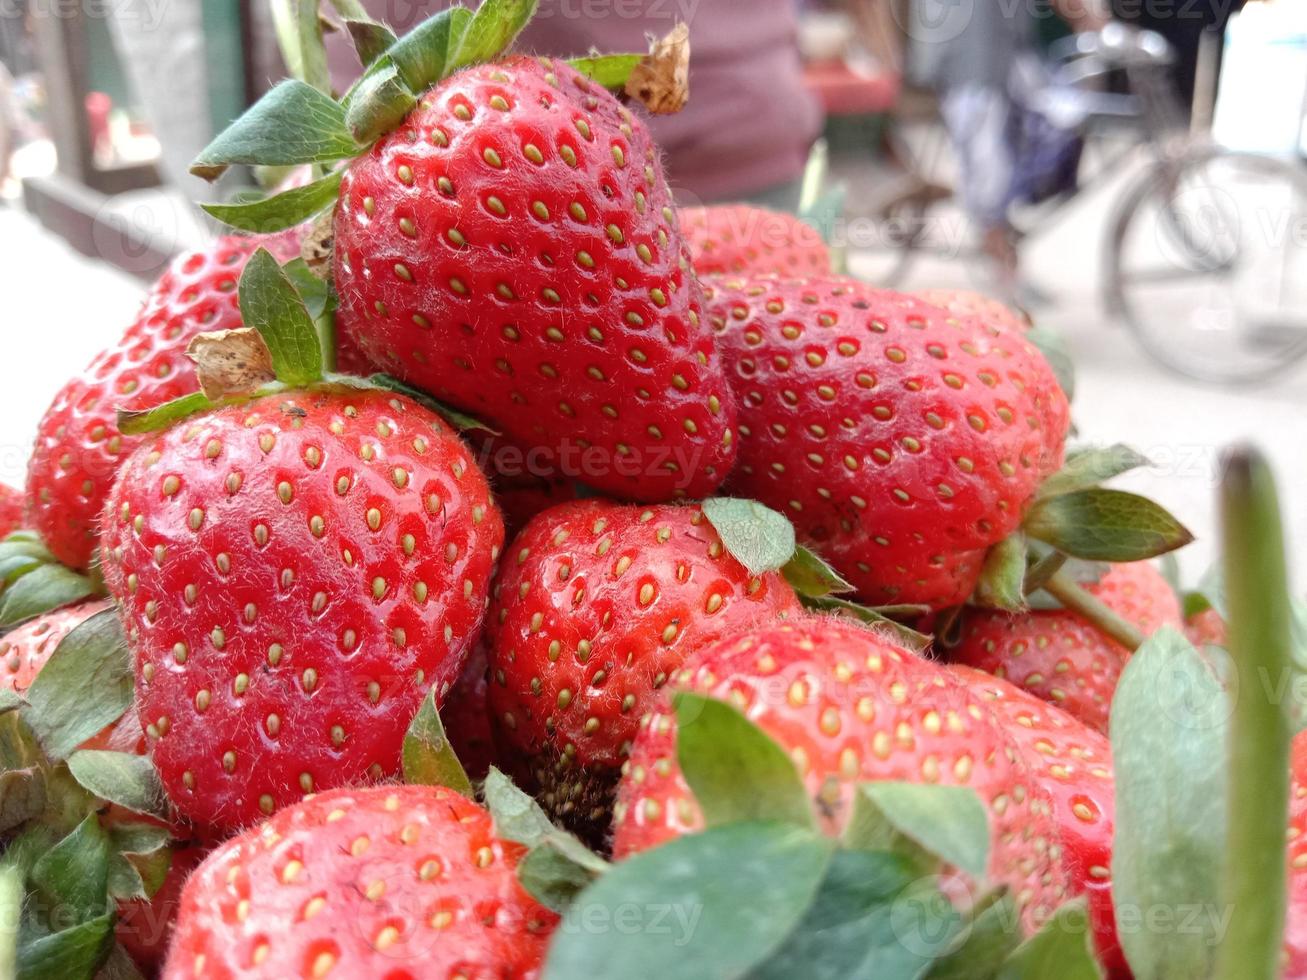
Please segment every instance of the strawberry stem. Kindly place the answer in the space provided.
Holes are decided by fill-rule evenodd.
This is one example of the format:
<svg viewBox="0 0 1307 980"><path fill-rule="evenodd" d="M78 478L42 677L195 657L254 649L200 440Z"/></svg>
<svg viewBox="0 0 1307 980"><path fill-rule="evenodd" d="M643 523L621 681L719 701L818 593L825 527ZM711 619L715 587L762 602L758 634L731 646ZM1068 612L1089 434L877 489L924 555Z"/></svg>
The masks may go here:
<svg viewBox="0 0 1307 980"><path fill-rule="evenodd" d="M1076 613L1133 653L1144 641L1144 635L1133 625L1121 617L1096 597L1077 584L1065 570L1059 570L1050 576L1041 587L1060 602L1065 608Z"/></svg>
<svg viewBox="0 0 1307 980"><path fill-rule="evenodd" d="M1286 905L1286 814L1288 810L1291 726L1286 698L1270 696L1278 681L1293 672L1291 612L1279 508L1273 478L1263 457L1254 450L1240 447L1227 456L1221 490L1224 571L1229 615L1229 648L1238 677L1237 696L1232 699L1224 898L1231 917L1217 954L1217 980L1259 980L1278 976Z"/></svg>
<svg viewBox="0 0 1307 980"><path fill-rule="evenodd" d="M1060 551L1052 550L1038 559L1028 567L1024 583L1024 592L1028 595L1044 587L1051 577L1057 573L1069 559L1068 555Z"/></svg>

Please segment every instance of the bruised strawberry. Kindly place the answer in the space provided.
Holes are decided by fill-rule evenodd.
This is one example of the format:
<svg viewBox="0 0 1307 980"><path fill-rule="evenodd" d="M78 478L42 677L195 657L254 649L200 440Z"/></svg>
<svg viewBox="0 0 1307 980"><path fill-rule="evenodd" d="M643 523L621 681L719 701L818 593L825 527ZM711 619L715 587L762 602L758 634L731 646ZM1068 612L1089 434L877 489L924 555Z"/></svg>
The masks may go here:
<svg viewBox="0 0 1307 980"><path fill-rule="evenodd" d="M838 834L848 818L855 783L874 779L971 786L989 812L991 826L990 878L1011 888L1028 926L1039 923L1060 904L1067 890L1067 876L1053 857L1059 830L1050 815L1052 801L1002 725L980 696L942 667L906 651L867 629L830 620L811 619L763 628L700 650L673 679L672 686L731 701L790 754L815 802L825 831ZM664 711L647 714L623 772L615 815L614 855L619 858L702 828L702 814L676 763L676 717Z"/></svg>
<svg viewBox="0 0 1307 980"><path fill-rule="evenodd" d="M963 317L971 317L1009 331L1022 332L1030 328L1030 320L1027 315L986 294L968 290L935 288L914 291L913 295L935 306Z"/></svg>
<svg viewBox="0 0 1307 980"><path fill-rule="evenodd" d="M215 829L241 826L317 789L395 773L403 735L429 687L442 701L476 639L495 559L502 544L502 526L485 482L466 448L436 414L388 392L325 386L308 392L268 396L183 422L140 446L124 467L104 512L105 581L118 601L135 661L138 711L165 791L184 816Z"/></svg>
<svg viewBox="0 0 1307 980"><path fill-rule="evenodd" d="M1111 862L1115 807L1115 797L1110 744L1106 737L1059 709L995 676L959 665L951 671L985 701L999 719L1040 785L1053 798L1052 816L1060 831L1061 862L1068 877L1069 894L1087 894L1097 956L1112 977L1129 975L1116 930L1111 888Z"/></svg>
<svg viewBox="0 0 1307 980"><path fill-rule="evenodd" d="M952 659L1006 679L1045 700L1054 703L1090 727L1106 733L1111 699L1130 651L1072 611L1038 609L1015 615L998 611L970 610L963 617L959 642L951 651ZM1082 586L1118 614L1148 635L1164 625L1180 627L1180 603L1165 577L1148 561L1112 565L1099 581Z"/></svg>
<svg viewBox="0 0 1307 980"><path fill-rule="evenodd" d="M707 305L740 403L740 459L730 485L736 495L755 498L788 515L802 538L814 545L870 604L918 603L940 608L961 603L973 591L987 549L1017 528L1041 481L1060 466L1068 420L1068 404L1046 360L1021 336L974 320L954 317L917 299L835 276L808 280L721 278L706 286Z"/></svg>
<svg viewBox="0 0 1307 980"><path fill-rule="evenodd" d="M12 630L0 638L0 689L9 690L21 695L26 691L64 638L74 629L93 616L113 607L109 600L92 600L44 614Z"/></svg>
<svg viewBox="0 0 1307 980"><path fill-rule="evenodd" d="M514 871L526 848L497 837L488 812L451 790L423 785L331 790L281 810L261 826L221 845L187 881L173 943L162 976L167 980L220 980L224 978L347 978L456 977L522 980L536 976L557 917L534 901L519 885Z"/></svg>
<svg viewBox="0 0 1307 980"><path fill-rule="evenodd" d="M638 507L588 500L558 506L537 516L508 548L494 592L486 633L491 665L490 707L505 743L520 752L527 777L541 788L543 805L581 827L606 824L612 788L643 716L656 705L660 687L695 649L800 609L794 592L778 571L753 576L725 550L719 536L697 505Z"/></svg>
<svg viewBox="0 0 1307 980"><path fill-rule="evenodd" d="M790 214L744 204L679 209L679 216L682 233L689 247L693 265L698 275L719 274L774 274L788 276L825 275L831 273L831 255L819 232Z"/></svg>
<svg viewBox="0 0 1307 980"><path fill-rule="evenodd" d="M5 484L0 484L0 540L22 526L24 518L24 498L21 492Z"/></svg>
<svg viewBox="0 0 1307 980"><path fill-rule="evenodd" d="M707 495L724 479L734 459L735 406L701 310L700 290L688 264L657 153L644 124L608 93L564 63L519 57L462 70L430 90L399 128L383 137L345 172L335 224L335 283L341 299L338 321L377 366L473 414L522 444L590 454L583 471L562 474L621 497L654 500Z"/></svg>

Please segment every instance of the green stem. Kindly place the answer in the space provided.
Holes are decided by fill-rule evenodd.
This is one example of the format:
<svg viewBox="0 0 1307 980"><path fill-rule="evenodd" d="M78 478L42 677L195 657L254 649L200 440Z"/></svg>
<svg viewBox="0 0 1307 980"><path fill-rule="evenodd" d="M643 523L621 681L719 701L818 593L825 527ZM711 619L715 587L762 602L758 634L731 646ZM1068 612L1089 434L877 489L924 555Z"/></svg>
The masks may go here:
<svg viewBox="0 0 1307 980"><path fill-rule="evenodd" d="M284 61L291 76L331 96L331 86L317 0L269 0L275 35Z"/></svg>
<svg viewBox="0 0 1307 980"><path fill-rule="evenodd" d="M329 0L332 6L342 18L349 20L368 21L372 19L363 5L359 0Z"/></svg>
<svg viewBox="0 0 1307 980"><path fill-rule="evenodd" d="M1058 572L1070 558L1064 552L1052 550L1035 561L1027 570L1023 586L1025 594L1029 595L1038 589L1043 588L1050 578Z"/></svg>
<svg viewBox="0 0 1307 980"><path fill-rule="evenodd" d="M323 370L324 374L334 373L337 369L337 346L336 323L334 311L327 311L315 321L315 327L318 335L322 353Z"/></svg>
<svg viewBox="0 0 1307 980"><path fill-rule="evenodd" d="M1042 587L1066 608L1076 613L1133 653L1146 639L1140 630L1113 611L1097 598L1082 588L1063 570L1059 570L1048 578Z"/></svg>
<svg viewBox="0 0 1307 980"><path fill-rule="evenodd" d="M24 895L24 875L19 867L12 865L0 867L0 976L17 977L17 958L19 933Z"/></svg>
<svg viewBox="0 0 1307 980"><path fill-rule="evenodd" d="M1287 700L1262 693L1281 690L1276 683L1293 669L1290 607L1280 514L1273 478L1263 457L1253 449L1239 448L1228 455L1220 494L1223 529L1223 567L1228 603L1228 646L1237 675L1239 696L1233 699L1227 790L1228 808L1224 895L1231 918L1217 954L1216 980L1268 980L1278 976L1286 905L1286 816L1288 808L1291 727Z"/></svg>

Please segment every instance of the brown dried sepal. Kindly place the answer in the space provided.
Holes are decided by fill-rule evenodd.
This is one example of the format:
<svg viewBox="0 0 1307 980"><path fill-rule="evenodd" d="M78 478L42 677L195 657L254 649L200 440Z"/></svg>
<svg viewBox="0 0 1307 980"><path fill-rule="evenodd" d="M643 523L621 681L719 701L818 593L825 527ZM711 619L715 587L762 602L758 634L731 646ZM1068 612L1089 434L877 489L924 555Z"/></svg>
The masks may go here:
<svg viewBox="0 0 1307 980"><path fill-rule="evenodd" d="M650 52L631 72L625 87L626 96L639 101L653 114L669 114L678 112L685 106L689 96L688 76L690 47L688 26L683 22L677 24L666 36L651 42Z"/></svg>
<svg viewBox="0 0 1307 980"><path fill-rule="evenodd" d="M270 351L258 330L249 327L200 334L192 340L185 353L197 366L197 376L204 395L214 401L230 396L249 394L268 382L275 380Z"/></svg>
<svg viewBox="0 0 1307 980"><path fill-rule="evenodd" d="M319 278L324 280L330 277L333 251L335 206L315 218L308 232L301 241L301 256L310 270Z"/></svg>

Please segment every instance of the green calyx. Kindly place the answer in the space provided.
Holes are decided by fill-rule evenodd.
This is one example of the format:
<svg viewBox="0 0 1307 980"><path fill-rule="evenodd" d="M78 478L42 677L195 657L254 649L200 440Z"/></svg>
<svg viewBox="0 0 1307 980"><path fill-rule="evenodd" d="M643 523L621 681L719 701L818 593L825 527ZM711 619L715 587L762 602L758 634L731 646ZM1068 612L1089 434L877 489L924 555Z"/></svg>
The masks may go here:
<svg viewBox="0 0 1307 980"><path fill-rule="evenodd" d="M0 630L7 629L44 613L102 594L103 587L97 575L79 573L59 563L34 532L17 530L0 542Z"/></svg>

